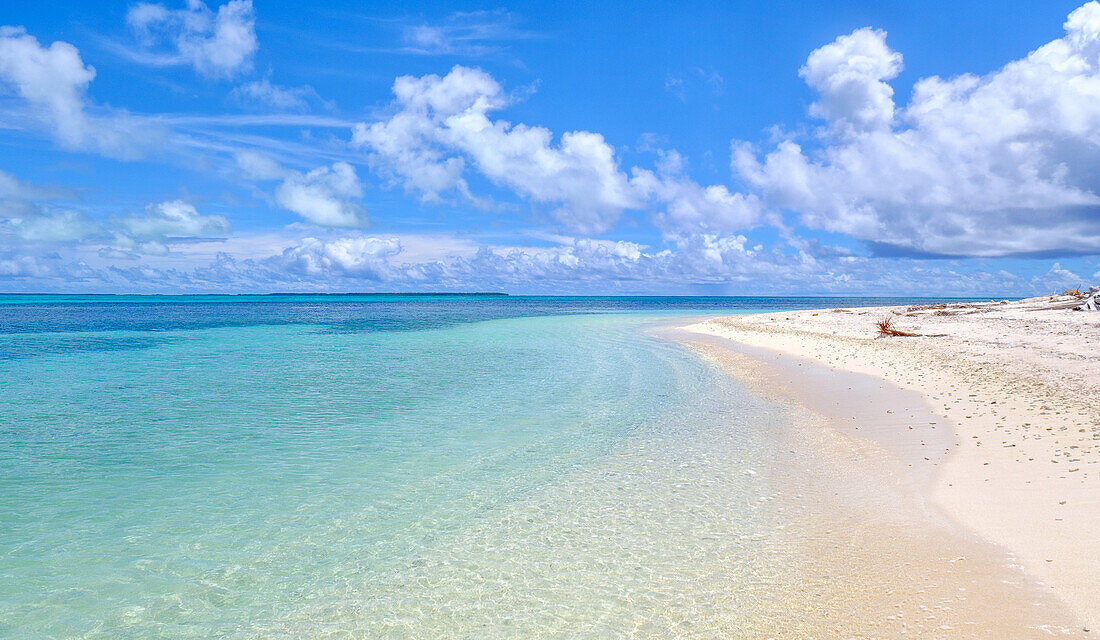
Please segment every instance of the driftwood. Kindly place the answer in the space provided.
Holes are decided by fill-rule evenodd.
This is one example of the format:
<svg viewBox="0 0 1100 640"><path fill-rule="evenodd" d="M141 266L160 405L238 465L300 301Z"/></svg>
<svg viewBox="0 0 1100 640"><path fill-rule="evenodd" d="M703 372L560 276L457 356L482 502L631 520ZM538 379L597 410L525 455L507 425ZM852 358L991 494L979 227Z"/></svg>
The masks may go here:
<svg viewBox="0 0 1100 640"><path fill-rule="evenodd" d="M1096 311L1100 310L1100 286L1092 286L1087 293L1083 294L1085 297L1084 301L1078 306L1074 307L1076 310L1089 311Z"/></svg>

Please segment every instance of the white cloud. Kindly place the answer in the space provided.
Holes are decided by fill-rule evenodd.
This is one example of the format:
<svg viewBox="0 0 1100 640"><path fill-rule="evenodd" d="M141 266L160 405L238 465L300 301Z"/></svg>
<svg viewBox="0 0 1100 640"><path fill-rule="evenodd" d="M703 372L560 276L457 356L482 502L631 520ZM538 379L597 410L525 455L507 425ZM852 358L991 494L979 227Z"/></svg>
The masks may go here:
<svg viewBox="0 0 1100 640"><path fill-rule="evenodd" d="M167 256L170 252L169 243L174 240L217 237L228 235L232 229L229 220L222 215L201 215L193 205L181 200L176 200L147 205L143 215L112 216L103 226L109 237L107 244L99 249L98 255L105 258L136 259L142 256Z"/></svg>
<svg viewBox="0 0 1100 640"><path fill-rule="evenodd" d="M713 96L720 96L724 91L724 78L719 72L713 69L704 69L700 67L696 67L684 73L670 73L666 75L664 86L665 91L676 97L680 102L687 103L689 88L694 92L703 88Z"/></svg>
<svg viewBox="0 0 1100 640"><path fill-rule="evenodd" d="M278 205L301 216L309 221L322 226L347 227L362 227L368 224L366 208L352 199L362 198L363 190L353 167L345 162L336 162L329 167L323 166L306 173L291 172L275 190L275 199Z"/></svg>
<svg viewBox="0 0 1100 640"><path fill-rule="evenodd" d="M292 273L300 273L311 276L349 275L374 280L390 280L400 271L388 262L390 258L402 252L401 242L394 238L364 237L351 237L327 241L314 238L305 238L296 246L288 248L274 260Z"/></svg>
<svg viewBox="0 0 1100 640"><path fill-rule="evenodd" d="M1084 284L1085 280L1075 273L1067 269L1063 268L1059 262L1054 262L1050 269L1045 275L1060 282L1064 282L1067 287L1073 285L1079 286Z"/></svg>
<svg viewBox="0 0 1100 640"><path fill-rule="evenodd" d="M885 45L886 32L864 27L812 52L798 74L821 96L811 105L810 113L825 120L834 127L845 132L856 132L883 128L891 123L894 113L893 90L885 81L895 78L902 69L902 56Z"/></svg>
<svg viewBox="0 0 1100 640"><path fill-rule="evenodd" d="M70 195L62 189L44 188L21 181L11 174L0 170L0 236L6 229L22 240L36 242L69 242L79 240L99 232L100 226L83 213L46 206L40 202Z"/></svg>
<svg viewBox="0 0 1100 640"><path fill-rule="evenodd" d="M412 45L423 51L446 51L450 48L447 36L445 32L442 28L428 25L419 25L407 28L404 34L404 39Z"/></svg>
<svg viewBox="0 0 1100 640"><path fill-rule="evenodd" d="M305 173L285 168L268 156L254 151L240 151L235 154L236 163L247 179L262 181L281 180L274 193L274 202L280 207L295 213L308 221L321 226L338 227L365 227L370 224L366 208L356 200L363 196L363 189L355 170L349 163L337 162L329 166L322 166Z"/></svg>
<svg viewBox="0 0 1100 640"><path fill-rule="evenodd" d="M17 277L42 278L57 276L56 270L46 261L36 256L26 255L0 255L0 277L5 278Z"/></svg>
<svg viewBox="0 0 1100 640"><path fill-rule="evenodd" d="M21 241L30 243L69 244L83 242L94 245L106 242L109 246L103 249L109 252L123 252L133 257L139 254L162 255L168 252L167 242L173 239L223 236L231 232L230 220L220 215L201 215L193 205L180 200L169 201L148 205L143 213L109 217L104 221L94 220L84 212L59 206L57 202L71 196L66 190L36 186L19 180L10 174L0 171L0 243L4 240L5 232Z"/></svg>
<svg viewBox="0 0 1100 640"><path fill-rule="evenodd" d="M129 238L108 246L89 243L73 257L62 258L48 245L37 252L34 243L5 248L0 236L0 276L9 290L45 291L80 287L116 291L240 291L493 290L540 293L637 293L656 292L761 294L854 293L875 294L886 290L899 295L1043 293L1078 284L1063 282L1073 274L1057 264L1050 272L1026 279L1010 273L961 268L957 261L874 258L843 255L809 243L802 247L782 243L766 248L739 234L726 235L699 233L677 239L672 249L652 248L634 242L545 235L539 239L556 243L549 246L503 246L471 242L471 238L376 235L320 230L308 237L294 237L301 229L284 229L278 234L237 234L223 242L203 241L170 244L169 240Z"/></svg>
<svg viewBox="0 0 1100 640"><path fill-rule="evenodd" d="M481 56L500 51L504 41L526 38L528 34L515 28L515 18L505 10L489 11L455 12L438 24L421 24L405 26L401 35L405 45L398 50L403 53L423 55L446 55Z"/></svg>
<svg viewBox="0 0 1100 640"><path fill-rule="evenodd" d="M112 225L134 238L157 239L169 237L194 237L224 234L230 232L230 223L226 217L219 215L201 215L194 206L181 200L175 200L148 205L143 216L133 215L111 219Z"/></svg>
<svg viewBox="0 0 1100 640"><path fill-rule="evenodd" d="M272 257L224 263L217 277L235 281L239 277L267 288L319 288L341 290L364 290L364 286L385 290L406 289L453 290L492 289L539 292L698 291L697 286L744 293L826 293L831 291L875 293L887 290L903 294L982 293L1049 288L1008 274L956 270L943 261L874 259L845 256L816 257L808 252L752 247L744 235L695 234L678 242L676 249L652 249L634 242L558 237L554 246L483 246L475 252L466 247L455 253L444 243L434 256L424 255L416 263L409 261L404 240L391 236L353 236L303 239Z"/></svg>
<svg viewBox="0 0 1100 640"><path fill-rule="evenodd" d="M475 251L465 245L455 252L453 244L434 241L438 249L434 257L424 256L417 262L409 261L403 241L396 237L357 236L324 239L306 238L262 263L277 271L271 277L307 277L313 280L350 286L361 280L384 282L392 286L430 285L465 288L504 287L533 287L551 289L583 284L615 287L625 282L644 289L658 283L666 284L717 283L732 279L749 280L753 275L800 265L780 256L758 261L754 252L745 248L744 236L699 235L683 245L679 251L662 250L654 251L636 242L584 238L552 237L557 245L496 247L483 245ZM775 259L782 261L787 267L776 269Z"/></svg>
<svg viewBox="0 0 1100 640"><path fill-rule="evenodd" d="M355 125L352 141L367 150L371 166L426 201L435 201L452 192L479 205L484 202L472 193L466 177L467 168L529 201L550 206L550 215L568 232L599 235L612 229L624 211L652 206L661 209L656 219L666 234L751 228L763 210L756 196L732 193L723 185L701 186L685 176L679 154L664 151L657 172L635 168L632 179L622 170L611 145L598 133L583 131L564 132L556 141L549 129L490 118L491 113L507 107L510 100L499 83L482 70L456 66L445 76L399 77L393 86L395 113L385 120Z"/></svg>
<svg viewBox="0 0 1100 640"><path fill-rule="evenodd" d="M1073 12L1065 24L1066 35L985 76L931 77L916 83L910 103L896 113L887 81L897 74L902 60L885 45L885 32L862 29L812 53L801 73L820 95L811 112L825 119L828 128L820 133L820 147L806 150L791 140L783 140L761 159L747 146L734 143L733 168L740 178L763 195L767 205L795 211L808 226L851 235L871 243L882 252L918 252L964 256L992 256L1052 252L1094 252L1100 249L1100 122L1100 4L1091 1Z"/></svg>
<svg viewBox="0 0 1100 640"><path fill-rule="evenodd" d="M491 181L533 201L553 206L552 215L568 229L591 234L609 230L624 210L641 206L640 200L616 161L614 151L600 134L584 131L567 132L555 144L552 133L544 128L489 119L488 114L508 104L501 86L490 76L481 70L455 66L447 76L401 77L393 84L397 111L389 120L355 126L352 142L369 149L373 163L402 181L407 189L421 192L426 199L435 199L450 189L469 196L469 189L463 174L468 162Z"/></svg>
<svg viewBox="0 0 1100 640"><path fill-rule="evenodd" d="M127 15L127 22L147 50L131 55L138 61L161 66L185 64L193 66L200 75L213 78L231 78L251 68L253 55L258 48L254 25L255 19L251 0L231 0L218 8L216 13L200 0L188 0L186 9L171 10L160 4L140 3L132 6ZM166 43L168 49L150 49Z"/></svg>
<svg viewBox="0 0 1100 640"><path fill-rule="evenodd" d="M100 226L84 213L70 210L52 212L40 211L35 215L11 219L12 227L20 238L30 241L53 242L70 242L80 240L100 232Z"/></svg>
<svg viewBox="0 0 1100 640"><path fill-rule="evenodd" d="M84 107L85 92L96 73L93 67L84 65L77 49L68 43L58 41L47 47L43 47L21 27L0 27L0 74L6 81L15 86L20 95L30 103L45 109L56 124L58 138L69 146L79 146L83 141L87 125Z"/></svg>
<svg viewBox="0 0 1100 640"><path fill-rule="evenodd" d="M167 244L158 240L139 240L121 233L116 233L111 246L105 246L98 251L100 257L119 257L129 259L137 259L143 256L165 256L169 254L170 250Z"/></svg>
<svg viewBox="0 0 1100 640"><path fill-rule="evenodd" d="M44 188L20 180L15 176L0 169L0 202L27 201L48 198L63 195L63 190Z"/></svg>
<svg viewBox="0 0 1100 640"><path fill-rule="evenodd" d="M398 96L399 110L387 120L366 124L361 122L354 127L352 140L354 144L369 149L369 161L381 172L410 191L420 193L425 201L437 201L444 192L455 190L468 197L471 193L464 178L465 160L439 140L440 126L428 113L442 107L445 113L457 108L446 103L462 99L496 103L500 98L492 93L501 89L478 74L471 79L484 81L484 86L473 86L471 82L459 83L454 81L425 88L433 91L417 91L415 80L409 77L399 78L394 85L394 93ZM454 72L447 78L458 77Z"/></svg>
<svg viewBox="0 0 1100 640"><path fill-rule="evenodd" d="M280 165L270 157L254 151L247 150L234 153L235 161L240 169L244 172L245 176L251 179L265 181L282 179L293 173Z"/></svg>
<svg viewBox="0 0 1100 640"><path fill-rule="evenodd" d="M311 101L320 101L320 97L314 89L308 85L299 87L283 87L271 83L268 78L243 84L235 88L230 95L241 102L252 103L281 110L298 111L308 111Z"/></svg>
<svg viewBox="0 0 1100 640"><path fill-rule="evenodd" d="M655 215L655 222L667 237L680 237L684 235L714 233L748 229L755 225L762 215L762 207L758 197L752 194L731 193L724 185L712 185L704 187L686 177L682 157L675 151L658 153L662 157L656 172L634 168L631 183L643 196L654 199L664 206L664 210Z"/></svg>
<svg viewBox="0 0 1100 640"><path fill-rule="evenodd" d="M109 118L91 116L86 112L87 104L86 91L97 73L93 67L84 64L77 49L69 43L58 41L45 48L22 27L2 26L0 30L0 83L10 85L26 103L29 117L41 126L47 127L64 147L72 149L91 149L114 157L130 157L136 154L138 133L153 135L152 131L138 125L122 113Z"/></svg>

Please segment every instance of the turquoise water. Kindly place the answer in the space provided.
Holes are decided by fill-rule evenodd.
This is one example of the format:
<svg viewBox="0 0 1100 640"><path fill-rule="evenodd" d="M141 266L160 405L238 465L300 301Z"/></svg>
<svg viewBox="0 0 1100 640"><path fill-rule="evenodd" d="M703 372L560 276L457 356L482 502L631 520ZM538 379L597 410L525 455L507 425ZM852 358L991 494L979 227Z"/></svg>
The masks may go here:
<svg viewBox="0 0 1100 640"><path fill-rule="evenodd" d="M187 298L11 296L0 299L0 638L271 638L712 637L716 630L748 632L795 574L769 504L772 433L783 417L682 347L650 335L652 327L683 315L844 303L745 299L510 299L490 297L209 297Z"/></svg>

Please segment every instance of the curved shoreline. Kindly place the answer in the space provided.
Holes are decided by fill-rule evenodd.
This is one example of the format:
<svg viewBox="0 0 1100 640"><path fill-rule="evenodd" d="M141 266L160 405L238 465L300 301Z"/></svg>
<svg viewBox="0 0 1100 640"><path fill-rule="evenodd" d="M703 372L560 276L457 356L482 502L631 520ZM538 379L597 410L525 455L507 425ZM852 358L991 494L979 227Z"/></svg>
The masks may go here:
<svg viewBox="0 0 1100 640"><path fill-rule="evenodd" d="M1100 527L1100 469L1090 466L1100 461L1100 428L1084 401L1098 386L1087 365L1069 357L1051 357L1052 349L1071 332L1077 345L1100 346L1100 317L1043 307L1044 300L992 305L936 305L935 310L897 307L748 315L707 320L680 328L702 339L731 340L741 352L767 368L774 388L778 378L796 390L804 407L812 397L813 379L795 366L779 366L764 355L770 353L827 367L826 371L863 374L917 394L934 414L938 425L926 425L923 436L933 436L930 427L938 427L935 446L920 434L892 423L851 415L849 435L877 442L891 458L919 470L921 461L935 472L911 479L930 507L986 542L1009 551L1022 570L1039 581L1042 591L1066 603L1080 623L1078 632L1100 622L1100 547L1094 534ZM935 337L876 339L873 322L887 314L903 329L948 335ZM863 401L851 398L829 398L839 416L874 401L870 393ZM908 407L893 406L882 415L897 415ZM926 453L912 451L914 434Z"/></svg>

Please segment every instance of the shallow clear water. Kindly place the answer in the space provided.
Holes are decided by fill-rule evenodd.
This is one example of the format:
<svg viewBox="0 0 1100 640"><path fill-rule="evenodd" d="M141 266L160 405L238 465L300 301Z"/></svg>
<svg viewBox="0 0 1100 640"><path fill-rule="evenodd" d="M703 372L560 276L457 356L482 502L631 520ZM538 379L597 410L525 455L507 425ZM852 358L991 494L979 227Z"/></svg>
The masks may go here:
<svg viewBox="0 0 1100 640"><path fill-rule="evenodd" d="M783 417L680 346L649 336L648 328L675 315L850 304L853 300L681 299L543 299L353 296L198 297L0 297L0 636L7 638L514 637L710 637L717 631L747 633L792 580L778 515L769 508L772 433Z"/></svg>

